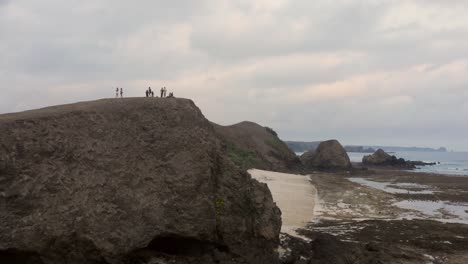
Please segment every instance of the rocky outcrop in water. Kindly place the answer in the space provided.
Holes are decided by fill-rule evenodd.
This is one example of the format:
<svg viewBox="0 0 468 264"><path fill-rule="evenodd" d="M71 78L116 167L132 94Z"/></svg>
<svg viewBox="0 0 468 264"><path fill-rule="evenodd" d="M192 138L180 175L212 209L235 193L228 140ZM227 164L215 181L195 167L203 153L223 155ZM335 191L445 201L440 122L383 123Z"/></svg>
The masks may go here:
<svg viewBox="0 0 468 264"><path fill-rule="evenodd" d="M386 167L406 169L413 169L417 166L435 165L435 163L427 163L420 161L408 161L402 158L397 158L396 156L388 154L383 149L379 149L371 155L364 156L362 160L362 164L369 166Z"/></svg>
<svg viewBox="0 0 468 264"><path fill-rule="evenodd" d="M301 156L301 160L305 168L309 170L319 169L320 170L346 170L351 169L352 166L349 158L345 150L341 144L336 140L329 140L327 141L321 142L317 149L314 151L310 151L305 153Z"/></svg>
<svg viewBox="0 0 468 264"><path fill-rule="evenodd" d="M280 212L274 203L267 186L251 179L250 175L239 170L229 159L211 124L190 100L149 98L104 100L54 107L14 114L0 115L0 263L112 263L165 263L158 260L174 263L275 263L275 250L281 225Z"/></svg>

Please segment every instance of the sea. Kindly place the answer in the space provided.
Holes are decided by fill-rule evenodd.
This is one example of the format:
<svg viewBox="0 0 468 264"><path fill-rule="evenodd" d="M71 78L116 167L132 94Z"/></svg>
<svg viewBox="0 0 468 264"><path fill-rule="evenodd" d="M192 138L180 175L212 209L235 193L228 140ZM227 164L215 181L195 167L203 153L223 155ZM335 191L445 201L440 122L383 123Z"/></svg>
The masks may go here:
<svg viewBox="0 0 468 264"><path fill-rule="evenodd" d="M468 176L468 152L429 152L409 151L407 152L389 152L389 154L394 155L398 158L403 158L407 160L430 162L434 162L438 164L431 166L419 166L413 171L422 172L455 175L464 176ZM373 154L371 153L366 153L348 152L351 162L362 162L363 156ZM296 155L302 155L304 152L297 152Z"/></svg>

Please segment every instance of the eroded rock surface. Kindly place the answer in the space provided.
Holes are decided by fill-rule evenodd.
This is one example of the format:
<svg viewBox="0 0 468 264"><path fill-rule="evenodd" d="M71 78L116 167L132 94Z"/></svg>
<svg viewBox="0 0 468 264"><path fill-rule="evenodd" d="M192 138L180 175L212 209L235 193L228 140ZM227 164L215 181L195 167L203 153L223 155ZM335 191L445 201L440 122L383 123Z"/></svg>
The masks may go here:
<svg viewBox="0 0 468 264"><path fill-rule="evenodd" d="M315 169L324 170L344 170L351 169L352 166L349 158L345 150L341 144L336 140L329 140L327 141L321 142L317 149L314 151L310 151L305 153L301 156L301 160L305 168L311 170Z"/></svg>
<svg viewBox="0 0 468 264"><path fill-rule="evenodd" d="M388 167L400 169L412 169L418 166L435 165L435 163L427 163L420 161L414 161L406 160L402 158L398 158L394 155L390 155L383 150L379 148L376 152L371 155L364 156L362 160L363 164L368 166L383 167Z"/></svg>
<svg viewBox="0 0 468 264"><path fill-rule="evenodd" d="M21 258L34 263L141 263L133 259L154 254L177 259L179 255L192 258L212 258L215 252L222 252L228 260L238 259L240 263L275 263L273 249L277 243L281 225L280 212L274 203L267 186L251 179L250 175L237 169L228 158L210 123L191 100L147 98L103 100L60 106L0 116L0 264L12 258ZM164 248L171 243L187 248L180 251ZM212 262L224 263L221 258Z"/></svg>

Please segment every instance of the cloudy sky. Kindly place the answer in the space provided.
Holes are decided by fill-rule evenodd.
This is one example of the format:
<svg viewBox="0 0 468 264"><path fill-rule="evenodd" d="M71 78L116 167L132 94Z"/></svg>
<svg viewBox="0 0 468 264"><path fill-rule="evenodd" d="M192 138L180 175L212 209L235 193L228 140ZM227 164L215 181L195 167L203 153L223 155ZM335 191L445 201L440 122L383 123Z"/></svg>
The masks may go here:
<svg viewBox="0 0 468 264"><path fill-rule="evenodd" d="M468 1L460 0L363 1L353 0L256 0L150 0L132 1L102 0L98 1L82 0L0 0L0 114L45 106L114 96L115 86L124 87L126 96L142 96L149 85L155 88L166 86L178 96L193 99L208 119L221 124L231 124L248 119L276 129L284 140L316 140L336 138L346 144L367 144L442 147L468 151Z"/></svg>

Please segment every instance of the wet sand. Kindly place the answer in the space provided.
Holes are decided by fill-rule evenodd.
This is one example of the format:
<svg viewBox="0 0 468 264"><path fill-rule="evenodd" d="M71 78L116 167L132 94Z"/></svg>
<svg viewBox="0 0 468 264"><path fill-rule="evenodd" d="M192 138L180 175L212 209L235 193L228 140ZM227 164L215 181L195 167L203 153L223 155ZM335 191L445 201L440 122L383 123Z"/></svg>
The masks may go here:
<svg viewBox="0 0 468 264"><path fill-rule="evenodd" d="M357 171L350 173L327 173L317 172L310 175L297 175L258 170L249 170L252 177L267 184L275 201L281 210L283 223L282 232L281 253L283 257L283 263L292 263L291 258L310 260L314 263L458 263L468 263L468 212L463 206L468 203L468 178L391 170Z"/></svg>
<svg viewBox="0 0 468 264"><path fill-rule="evenodd" d="M466 211L468 202L468 177L441 175L392 170L374 170L374 171L347 173L317 173L310 175L311 182L317 188L321 203L321 210L316 212L315 221L310 223L300 234L309 238L319 233L329 234L343 242L352 243L356 245L362 245L366 256L368 248L382 254L374 257L383 263L443 263L464 263L468 257L468 211ZM368 263L365 259L361 263Z"/></svg>

